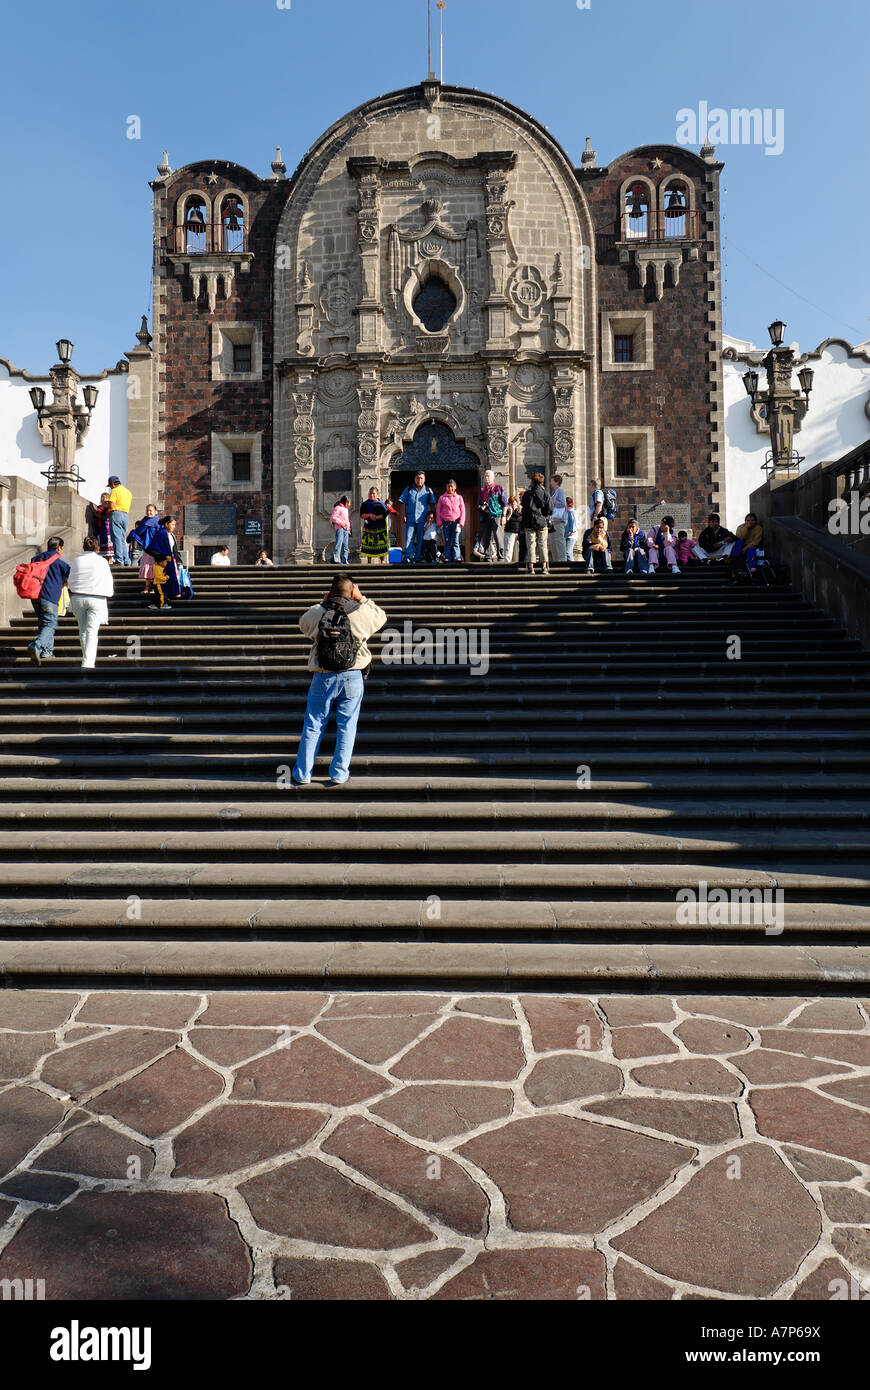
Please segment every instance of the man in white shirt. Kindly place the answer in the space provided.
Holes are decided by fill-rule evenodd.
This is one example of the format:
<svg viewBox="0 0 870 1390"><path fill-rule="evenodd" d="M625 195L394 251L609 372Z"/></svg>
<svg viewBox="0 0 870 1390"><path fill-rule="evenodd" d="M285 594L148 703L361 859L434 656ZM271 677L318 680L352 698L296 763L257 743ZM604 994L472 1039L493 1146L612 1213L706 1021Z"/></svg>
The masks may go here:
<svg viewBox="0 0 870 1390"><path fill-rule="evenodd" d="M95 669L100 627L108 622L107 599L114 595L114 583L109 562L99 554L99 541L89 537L84 540L84 553L72 561L68 578L71 608L77 620L82 651L82 670Z"/></svg>
<svg viewBox="0 0 870 1390"><path fill-rule="evenodd" d="M227 567L231 566L231 561L228 547L224 546L219 551L214 553L211 558L210 563L213 566Z"/></svg>

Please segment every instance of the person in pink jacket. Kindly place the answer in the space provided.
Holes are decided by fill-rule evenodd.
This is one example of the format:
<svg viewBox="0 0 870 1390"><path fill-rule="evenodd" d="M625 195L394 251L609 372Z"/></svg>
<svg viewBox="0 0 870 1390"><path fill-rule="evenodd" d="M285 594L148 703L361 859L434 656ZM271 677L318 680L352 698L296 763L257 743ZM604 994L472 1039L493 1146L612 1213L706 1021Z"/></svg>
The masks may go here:
<svg viewBox="0 0 870 1390"><path fill-rule="evenodd" d="M677 574L681 573L677 559L677 551L678 539L672 516L664 516L659 526L647 533L647 542L649 566L650 573L654 573L662 559L669 566L672 573Z"/></svg>
<svg viewBox="0 0 870 1390"><path fill-rule="evenodd" d="M449 479L446 490L438 500L436 507L436 524L441 527L444 539L443 563L460 563L459 535L466 522L466 515L464 499L458 492L455 480Z"/></svg>
<svg viewBox="0 0 870 1390"><path fill-rule="evenodd" d="M334 507L331 514L331 522L335 530L335 540L333 556L334 563L341 565L347 565L349 557L349 543L351 530L347 497L343 495Z"/></svg>

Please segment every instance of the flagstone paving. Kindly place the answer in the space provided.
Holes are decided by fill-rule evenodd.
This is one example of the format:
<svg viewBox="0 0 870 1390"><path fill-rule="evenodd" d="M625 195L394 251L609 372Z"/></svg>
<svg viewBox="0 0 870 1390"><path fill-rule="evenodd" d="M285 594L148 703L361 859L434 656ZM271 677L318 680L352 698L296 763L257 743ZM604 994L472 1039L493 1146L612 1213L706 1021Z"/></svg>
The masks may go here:
<svg viewBox="0 0 870 1390"><path fill-rule="evenodd" d="M815 1299L870 1296L870 1001L839 998L510 995L506 994L13 990L0 990L0 1279L42 1279L47 1299L528 1300Z"/></svg>

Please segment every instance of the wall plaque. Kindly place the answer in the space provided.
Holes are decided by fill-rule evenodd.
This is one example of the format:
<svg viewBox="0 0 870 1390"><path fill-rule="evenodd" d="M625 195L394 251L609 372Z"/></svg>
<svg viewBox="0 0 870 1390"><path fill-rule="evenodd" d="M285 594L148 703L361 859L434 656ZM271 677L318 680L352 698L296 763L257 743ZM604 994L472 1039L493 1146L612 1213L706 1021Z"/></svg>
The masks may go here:
<svg viewBox="0 0 870 1390"><path fill-rule="evenodd" d="M211 536L220 537L236 534L236 506L232 504L189 504L184 506L184 532L203 537Z"/></svg>

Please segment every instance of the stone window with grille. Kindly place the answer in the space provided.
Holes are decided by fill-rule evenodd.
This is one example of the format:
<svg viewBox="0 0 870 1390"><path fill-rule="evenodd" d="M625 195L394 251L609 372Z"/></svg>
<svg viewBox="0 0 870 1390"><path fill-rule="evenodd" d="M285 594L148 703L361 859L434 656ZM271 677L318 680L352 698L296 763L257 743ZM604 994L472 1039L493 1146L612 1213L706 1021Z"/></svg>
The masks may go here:
<svg viewBox="0 0 870 1390"><path fill-rule="evenodd" d="M601 370L618 372L652 370L654 365L653 348L653 313L647 310L628 314L622 311L604 311L601 316Z"/></svg>

